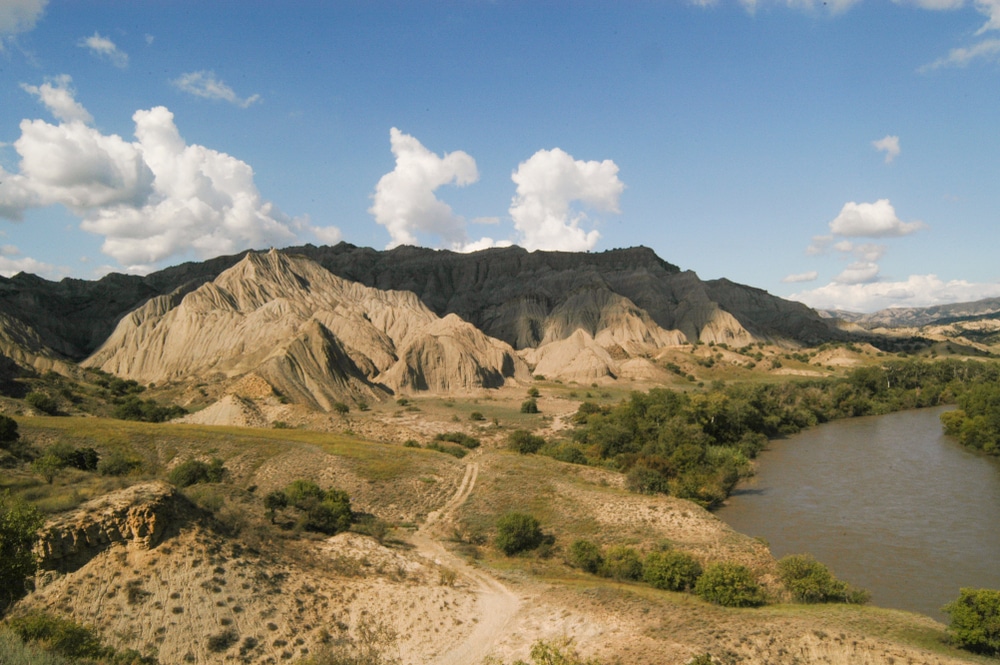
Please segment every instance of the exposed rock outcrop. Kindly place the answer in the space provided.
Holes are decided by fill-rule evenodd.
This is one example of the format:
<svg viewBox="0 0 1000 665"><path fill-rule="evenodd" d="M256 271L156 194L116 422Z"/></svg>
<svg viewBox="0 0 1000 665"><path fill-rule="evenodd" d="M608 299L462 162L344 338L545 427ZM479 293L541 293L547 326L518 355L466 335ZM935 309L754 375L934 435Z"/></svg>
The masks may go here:
<svg viewBox="0 0 1000 665"><path fill-rule="evenodd" d="M42 570L71 570L79 567L110 546L119 545L141 549L150 549L157 545L168 528L179 520L189 517L192 509L170 484L159 481L153 481L132 486L87 502L74 511L57 515L48 521L41 531L35 550Z"/></svg>

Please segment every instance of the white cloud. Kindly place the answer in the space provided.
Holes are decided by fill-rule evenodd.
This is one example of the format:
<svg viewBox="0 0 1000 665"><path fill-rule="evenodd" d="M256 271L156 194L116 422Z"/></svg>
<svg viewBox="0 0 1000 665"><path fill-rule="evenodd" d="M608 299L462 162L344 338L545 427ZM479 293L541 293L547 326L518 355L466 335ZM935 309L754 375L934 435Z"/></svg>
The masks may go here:
<svg viewBox="0 0 1000 665"><path fill-rule="evenodd" d="M880 139L871 142L877 151L885 152L885 164L891 164L901 151L899 137L894 135L888 135Z"/></svg>
<svg viewBox="0 0 1000 665"><path fill-rule="evenodd" d="M435 192L439 187L450 184L465 186L477 181L479 176L475 160L463 151L448 153L441 157L424 147L415 137L408 135L393 127L390 131L391 150L395 158L395 169L381 177L372 196L373 203L368 212L374 216L376 222L386 228L392 238L387 248L405 244L418 244L417 233L439 235L450 249L459 249L468 243L464 219L454 213L449 205L436 198Z"/></svg>
<svg viewBox="0 0 1000 665"><path fill-rule="evenodd" d="M30 273L53 279L64 277L66 273L49 264L41 262L29 257L22 256L20 250L12 245L1 245L0 250L0 275L8 278L20 272Z"/></svg>
<svg viewBox="0 0 1000 665"><path fill-rule="evenodd" d="M519 235L519 243L529 250L543 249L548 250L579 251L591 250L601 236L596 230L584 231L579 225L588 219L584 213L573 210L571 204L577 201L601 211L619 213L618 204L624 185L617 176L619 169L613 161L579 161L560 149L540 150L520 165L512 177L517 189L509 211Z"/></svg>
<svg viewBox="0 0 1000 665"><path fill-rule="evenodd" d="M838 284L864 284L873 282L877 280L880 270L878 265L871 262L860 261L848 265L833 281Z"/></svg>
<svg viewBox="0 0 1000 665"><path fill-rule="evenodd" d="M782 283L801 283L815 281L818 277L818 272L814 271L810 271L808 272L788 275L781 280Z"/></svg>
<svg viewBox="0 0 1000 665"><path fill-rule="evenodd" d="M127 67L128 63L128 55L119 49L110 39L95 32L92 36L80 39L77 46L88 49L93 54L100 58L106 59L111 62L114 66L121 68Z"/></svg>
<svg viewBox="0 0 1000 665"><path fill-rule="evenodd" d="M44 10L48 0L1 0L0 5L0 51L3 51L3 38L32 30Z"/></svg>
<svg viewBox="0 0 1000 665"><path fill-rule="evenodd" d="M831 14L841 14L862 0L742 0L738 1L748 13L755 14L758 8L770 6L783 6L793 9L808 11L814 11L820 9L827 11ZM696 0L692 3L701 6L712 6L716 2L700 0Z"/></svg>
<svg viewBox="0 0 1000 665"><path fill-rule="evenodd" d="M173 115L164 106L134 113L136 142L129 142L116 135L105 135L77 120L54 125L38 120L23 120L20 137L14 145L20 157L19 173L4 175L0 190L0 216L19 220L27 208L62 204L81 217L81 228L104 237L102 251L133 272L147 272L164 260L191 253L202 259L251 247L256 248L287 244L297 239L298 232L309 230L308 220L290 218L261 197L255 185L251 166L236 158L200 145L187 145L175 127ZM328 227L319 231L324 237L335 237L335 229Z"/></svg>
<svg viewBox="0 0 1000 665"><path fill-rule="evenodd" d="M987 16L988 20L977 32L976 35L981 35L990 30L1000 30L1000 0L975 0L975 7L981 13Z"/></svg>
<svg viewBox="0 0 1000 665"><path fill-rule="evenodd" d="M888 199L881 199L873 203L861 203L849 202L844 205L839 215L828 224L833 235L848 237L896 237L910 234L927 227L922 221L904 222L899 220L893 207Z"/></svg>
<svg viewBox="0 0 1000 665"><path fill-rule="evenodd" d="M800 301L811 307L819 309L838 309L850 311L869 312L890 307L923 307L950 303L974 301L984 298L1000 296L1000 283L972 283L962 280L943 281L934 274L926 275L912 275L905 281L857 284L833 283L811 290L792 294L789 298Z"/></svg>
<svg viewBox="0 0 1000 665"><path fill-rule="evenodd" d="M185 92L207 99L225 101L244 108L248 107L260 100L260 95L255 94L245 98L239 97L232 88L216 77L214 72L202 70L183 74L171 83L175 86Z"/></svg>
<svg viewBox="0 0 1000 665"><path fill-rule="evenodd" d="M35 95L56 119L66 122L78 121L87 124L93 121L91 114L80 104L75 99L75 90L71 88L72 78L66 74L47 79L41 86L33 86L21 83L21 88L30 94Z"/></svg>
<svg viewBox="0 0 1000 665"><path fill-rule="evenodd" d="M965 67L973 61L979 59L994 60L1000 53L1000 39L988 39L968 48L956 48L951 50L948 55L921 67L918 71L924 73L947 67Z"/></svg>
<svg viewBox="0 0 1000 665"><path fill-rule="evenodd" d="M338 243L342 240L342 232L338 227L332 226L321 227L313 226L309 228L321 243L328 245L334 245Z"/></svg>

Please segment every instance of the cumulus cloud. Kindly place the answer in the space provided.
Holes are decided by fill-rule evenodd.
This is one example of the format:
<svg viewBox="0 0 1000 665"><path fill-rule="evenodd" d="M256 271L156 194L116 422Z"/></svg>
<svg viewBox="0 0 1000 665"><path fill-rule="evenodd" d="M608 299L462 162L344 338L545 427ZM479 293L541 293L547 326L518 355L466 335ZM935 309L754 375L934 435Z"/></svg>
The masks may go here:
<svg viewBox="0 0 1000 665"><path fill-rule="evenodd" d="M96 32L92 36L80 39L77 46L88 49L92 54L100 58L107 60L117 67L124 68L128 66L128 55L119 49L110 38L105 37Z"/></svg>
<svg viewBox="0 0 1000 665"><path fill-rule="evenodd" d="M783 283L801 283L815 281L818 277L818 271L810 271L805 273L789 274L780 281Z"/></svg>
<svg viewBox="0 0 1000 665"><path fill-rule="evenodd" d="M439 156L426 148L416 138L393 127L390 131L391 150L395 158L395 168L380 179L372 196L373 203L368 212L374 216L376 222L386 228L392 238L387 249L404 244L418 244L418 233L439 236L450 249L460 249L468 243L464 219L454 213L451 207L435 197L435 191L445 185L466 186L477 181L479 176L475 160L462 150Z"/></svg>
<svg viewBox="0 0 1000 665"><path fill-rule="evenodd" d="M832 283L815 289L792 294L789 298L800 301L811 307L819 309L835 309L860 312L871 312L890 307L922 307L959 302L967 302L1000 295L1000 283L973 283L963 280L944 281L934 274L926 275L910 275L906 281L863 283Z"/></svg>
<svg viewBox="0 0 1000 665"><path fill-rule="evenodd" d="M3 0L0 4L0 51L3 51L3 39L32 30L43 12L48 0Z"/></svg>
<svg viewBox="0 0 1000 665"><path fill-rule="evenodd" d="M872 262L859 261L848 265L840 274L835 277L833 281L838 284L864 284L873 282L877 280L880 269L878 265Z"/></svg>
<svg viewBox="0 0 1000 665"><path fill-rule="evenodd" d="M313 226L309 228L313 233L323 244L332 245L336 244L342 240L342 232L338 227L332 226L321 227Z"/></svg>
<svg viewBox="0 0 1000 665"><path fill-rule="evenodd" d="M49 264L38 261L32 258L23 256L20 250L12 245L0 245L0 275L8 278L20 272L24 272L42 276L52 279L64 277L66 271L61 271Z"/></svg>
<svg viewBox="0 0 1000 665"><path fill-rule="evenodd" d="M0 173L0 215L15 220L23 218L25 209L61 204L82 218L81 228L104 237L102 251L133 272L150 271L158 262L192 252L201 259L246 249L286 244L297 239L297 232L311 230L319 237L335 237L334 228L317 229L309 227L307 218L290 218L261 196L254 182L252 167L236 158L200 145L187 145L174 123L173 114L163 106L134 113L136 141L127 141L116 135L106 135L76 119L55 125L39 120L23 120L20 138L13 144L20 157L19 173Z"/></svg>
<svg viewBox="0 0 1000 665"><path fill-rule="evenodd" d="M87 124L91 123L93 119L89 112L75 100L75 92L71 86L72 80L69 75L61 75L46 80L41 86L33 86L26 84L21 84L21 88L38 99L56 119L66 122L78 121Z"/></svg>
<svg viewBox="0 0 1000 665"><path fill-rule="evenodd" d="M243 99L229 86L215 76L214 72L203 70L183 74L172 82L174 86L183 91L205 99L225 101L243 108L247 108L260 100L260 95L254 94Z"/></svg>
<svg viewBox="0 0 1000 665"><path fill-rule="evenodd" d="M839 215L828 224L833 235L848 237L895 237L907 235L926 228L926 224L920 221L904 222L897 217L895 210L888 199L881 199L873 203L863 203L849 202L844 205Z"/></svg>
<svg viewBox="0 0 1000 665"><path fill-rule="evenodd" d="M872 144L877 151L881 152L885 152L885 164L891 164L901 151L899 137L894 135L887 135L881 139L873 141Z"/></svg>
<svg viewBox="0 0 1000 665"><path fill-rule="evenodd" d="M583 251L593 249L600 236L597 230L585 231L580 225L588 219L585 213L573 209L572 204L579 202L600 211L619 213L618 202L625 185L618 178L618 167L612 160L596 161L580 161L556 147L552 150L540 150L520 165L511 177L517 186L509 211L519 236L519 243L529 250L543 249L548 250Z"/></svg>

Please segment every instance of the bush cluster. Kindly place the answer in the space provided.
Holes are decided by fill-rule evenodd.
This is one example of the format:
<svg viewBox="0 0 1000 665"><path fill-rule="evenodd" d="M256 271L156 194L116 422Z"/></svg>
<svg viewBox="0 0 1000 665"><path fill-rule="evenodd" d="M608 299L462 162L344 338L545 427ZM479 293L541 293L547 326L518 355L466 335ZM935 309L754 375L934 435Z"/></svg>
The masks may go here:
<svg viewBox="0 0 1000 665"><path fill-rule="evenodd" d="M958 599L944 606L942 610L950 616L949 631L953 639L960 647L976 652L995 656L1000 655L1000 590L966 588L962 588Z"/></svg>
<svg viewBox="0 0 1000 665"><path fill-rule="evenodd" d="M509 512L498 519L496 524L497 532L495 543L497 548L509 556L525 551L532 550L542 544L544 537L538 520L530 515L518 512Z"/></svg>
<svg viewBox="0 0 1000 665"><path fill-rule="evenodd" d="M223 480L226 470L221 459L213 458L209 463L195 459L190 459L173 468L168 477L169 481L175 485L182 488L201 483L218 483Z"/></svg>
<svg viewBox="0 0 1000 665"><path fill-rule="evenodd" d="M766 603L766 595L750 569L743 565L729 562L718 562L708 565L695 584L694 591L702 599L715 604L727 607L756 607Z"/></svg>
<svg viewBox="0 0 1000 665"><path fill-rule="evenodd" d="M345 491L333 488L324 490L312 481L302 479L291 482L283 491L278 490L270 493L264 499L265 508L273 520L276 511L290 506L298 511L298 525L303 529L331 535L348 530L355 519L349 496Z"/></svg>
<svg viewBox="0 0 1000 665"><path fill-rule="evenodd" d="M690 591L702 573L702 568L698 561L686 553L674 550L659 550L650 552L643 560L635 549L619 545L610 547L606 552L594 542L584 539L573 541L569 549L568 563L573 566L592 574L596 574L622 581L642 581L656 588L674 591Z"/></svg>
<svg viewBox="0 0 1000 665"><path fill-rule="evenodd" d="M461 432L438 433L434 438L434 441L441 442L448 442L455 443L467 449L474 449L480 447L480 440Z"/></svg>
<svg viewBox="0 0 1000 665"><path fill-rule="evenodd" d="M797 602L806 603L841 603L864 604L869 600L870 595L867 591L855 588L842 581L836 579L826 566L808 555L790 555L781 559L778 563L779 577Z"/></svg>

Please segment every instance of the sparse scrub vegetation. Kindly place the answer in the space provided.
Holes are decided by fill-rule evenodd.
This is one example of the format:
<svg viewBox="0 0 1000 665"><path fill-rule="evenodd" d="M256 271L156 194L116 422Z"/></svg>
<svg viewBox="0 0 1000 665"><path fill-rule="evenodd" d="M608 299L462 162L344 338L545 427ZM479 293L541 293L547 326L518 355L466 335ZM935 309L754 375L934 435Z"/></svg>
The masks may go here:
<svg viewBox="0 0 1000 665"><path fill-rule="evenodd" d="M21 498L12 498L8 491L0 494L0 617L17 600L28 591L37 566L36 558L33 549L38 529L42 526L43 520L40 513Z"/></svg>
<svg viewBox="0 0 1000 665"><path fill-rule="evenodd" d="M537 453L546 443L544 438L530 433L527 430L519 429L512 432L508 435L508 448L516 452L523 454Z"/></svg>
<svg viewBox="0 0 1000 665"><path fill-rule="evenodd" d="M475 449L481 445L480 440L461 432L438 433L434 438L434 441L441 442L448 442L455 443L467 449Z"/></svg>

